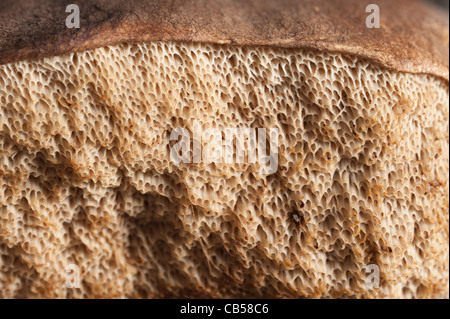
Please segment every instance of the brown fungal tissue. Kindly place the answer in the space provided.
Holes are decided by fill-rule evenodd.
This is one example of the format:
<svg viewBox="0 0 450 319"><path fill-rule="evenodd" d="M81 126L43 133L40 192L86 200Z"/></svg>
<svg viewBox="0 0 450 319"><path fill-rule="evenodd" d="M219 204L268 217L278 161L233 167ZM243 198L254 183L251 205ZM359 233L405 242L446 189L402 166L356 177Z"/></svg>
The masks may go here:
<svg viewBox="0 0 450 319"><path fill-rule="evenodd" d="M215 1L205 2L187 1L98 1L95 6L80 0L81 28L64 29L65 1L3 1L0 5L0 297L78 298L111 297L142 298L176 297L379 298L428 298L449 296L449 138L448 19L423 2L378 0L381 12L381 29L366 29L365 1ZM194 119L220 129L236 126L279 129L278 171L262 176L257 164L172 163L166 138L175 127L192 128ZM366 285L367 265L376 265L380 271L379 287L371 289ZM80 287L66 287L68 265L79 267Z"/></svg>

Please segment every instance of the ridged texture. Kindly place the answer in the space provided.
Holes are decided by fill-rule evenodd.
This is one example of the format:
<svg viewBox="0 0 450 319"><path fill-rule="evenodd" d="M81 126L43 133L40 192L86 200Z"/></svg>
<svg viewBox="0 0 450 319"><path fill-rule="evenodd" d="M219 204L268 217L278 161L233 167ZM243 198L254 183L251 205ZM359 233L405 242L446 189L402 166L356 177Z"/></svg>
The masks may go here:
<svg viewBox="0 0 450 319"><path fill-rule="evenodd" d="M107 47L68 55L0 66L0 297L432 297L448 295L449 257L448 209L449 173L449 84L435 77L390 71L351 56L304 50L156 42ZM176 126L192 129L193 119L220 129L233 126L279 128L279 165L276 174L261 176L258 164L173 164L169 157L168 136ZM381 272L381 288L372 290L366 288L365 266L377 263ZM65 288L67 264L78 264L82 274L81 289Z"/></svg>

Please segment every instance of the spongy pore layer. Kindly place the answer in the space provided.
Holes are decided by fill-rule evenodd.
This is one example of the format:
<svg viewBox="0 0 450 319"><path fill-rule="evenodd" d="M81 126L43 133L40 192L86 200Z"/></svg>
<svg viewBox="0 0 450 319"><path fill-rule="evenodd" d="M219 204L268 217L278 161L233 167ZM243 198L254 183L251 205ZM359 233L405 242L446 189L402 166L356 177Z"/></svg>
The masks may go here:
<svg viewBox="0 0 450 319"><path fill-rule="evenodd" d="M435 297L448 295L449 265L449 166L449 94L447 82L429 75L399 73L350 56L308 50L166 42L118 45L32 61L23 61L0 66L0 297ZM275 174L261 175L258 163L226 164L172 162L168 140L173 128L182 127L192 131L194 120L214 128L245 127L278 129L278 166ZM75 264L79 269L80 288L70 288L67 269ZM379 267L379 287L366 284L370 264Z"/></svg>

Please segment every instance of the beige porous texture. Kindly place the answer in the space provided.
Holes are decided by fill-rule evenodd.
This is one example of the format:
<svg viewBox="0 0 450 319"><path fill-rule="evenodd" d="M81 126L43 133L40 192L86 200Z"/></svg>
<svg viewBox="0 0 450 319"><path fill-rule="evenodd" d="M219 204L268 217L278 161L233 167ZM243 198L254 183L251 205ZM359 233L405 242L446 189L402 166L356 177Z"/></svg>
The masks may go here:
<svg viewBox="0 0 450 319"><path fill-rule="evenodd" d="M449 82L431 75L396 72L352 56L308 50L176 42L147 42L112 46L36 60L26 60L0 66L0 297L137 298L188 297L367 298L424 298L449 296ZM261 175L259 163L228 164L212 163L175 163L171 160L169 136L178 126L193 131L194 120L220 130L231 127L278 128L278 166L275 174ZM80 288L68 288L67 279L74 264L79 268ZM366 281L374 264L380 271L379 287L367 285Z"/></svg>

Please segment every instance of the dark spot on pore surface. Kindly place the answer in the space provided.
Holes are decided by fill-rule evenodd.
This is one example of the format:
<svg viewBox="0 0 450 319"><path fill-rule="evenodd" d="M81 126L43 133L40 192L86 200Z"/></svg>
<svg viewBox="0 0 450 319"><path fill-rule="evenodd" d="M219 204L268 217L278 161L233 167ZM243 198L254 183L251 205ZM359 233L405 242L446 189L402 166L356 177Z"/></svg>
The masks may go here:
<svg viewBox="0 0 450 319"><path fill-rule="evenodd" d="M304 220L304 218L302 213L298 211L295 211L290 214L291 221L297 225L299 225L303 224Z"/></svg>

